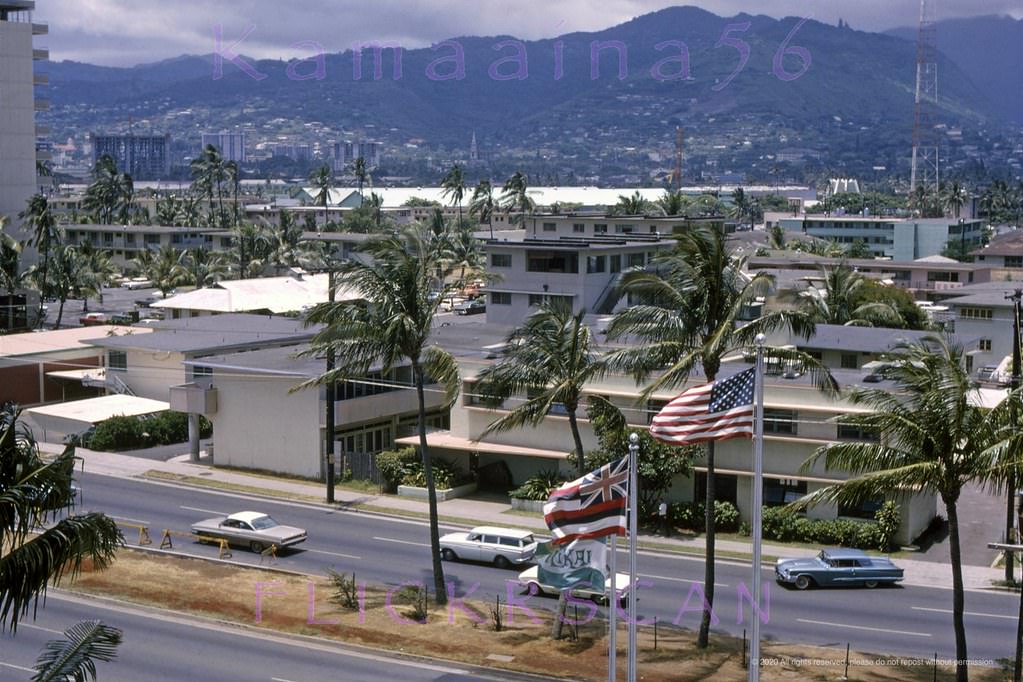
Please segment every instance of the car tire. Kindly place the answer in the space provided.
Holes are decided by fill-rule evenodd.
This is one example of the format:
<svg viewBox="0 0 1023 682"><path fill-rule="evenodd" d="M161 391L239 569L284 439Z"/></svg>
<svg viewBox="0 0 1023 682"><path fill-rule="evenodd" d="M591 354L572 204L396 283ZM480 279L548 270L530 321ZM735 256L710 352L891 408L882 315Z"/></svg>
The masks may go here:
<svg viewBox="0 0 1023 682"><path fill-rule="evenodd" d="M250 541L249 546L250 550L256 553L263 553L264 547L262 543L258 541Z"/></svg>
<svg viewBox="0 0 1023 682"><path fill-rule="evenodd" d="M537 596L541 596L545 594L544 590L541 587L538 582L530 581L526 586L527 594L531 594Z"/></svg>
<svg viewBox="0 0 1023 682"><path fill-rule="evenodd" d="M809 576L805 575L801 575L796 578L794 582L794 586L799 590L805 590L813 585L813 580Z"/></svg>
<svg viewBox="0 0 1023 682"><path fill-rule="evenodd" d="M457 556L454 551L448 548L441 549L441 556L442 560L451 562L457 560Z"/></svg>
<svg viewBox="0 0 1023 682"><path fill-rule="evenodd" d="M865 581L864 582L864 586L869 589L871 589L875 588L879 585L879 581L875 580L867 580Z"/></svg>
<svg viewBox="0 0 1023 682"><path fill-rule="evenodd" d="M505 569L509 568L511 564L509 560L505 556L499 555L495 557L493 562L496 567L500 569Z"/></svg>

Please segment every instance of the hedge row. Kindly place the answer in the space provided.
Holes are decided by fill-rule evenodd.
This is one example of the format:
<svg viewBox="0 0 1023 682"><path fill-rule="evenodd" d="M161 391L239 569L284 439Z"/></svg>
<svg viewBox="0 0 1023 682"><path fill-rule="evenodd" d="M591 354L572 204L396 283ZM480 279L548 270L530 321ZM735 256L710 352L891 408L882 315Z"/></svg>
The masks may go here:
<svg viewBox="0 0 1023 682"><path fill-rule="evenodd" d="M116 416L99 423L92 432L81 439L81 444L91 449L103 451L112 451L136 449L186 442L188 438L188 414L172 411L165 411L151 416L141 417ZM204 417L200 416L200 437L209 438L212 434L212 423Z"/></svg>

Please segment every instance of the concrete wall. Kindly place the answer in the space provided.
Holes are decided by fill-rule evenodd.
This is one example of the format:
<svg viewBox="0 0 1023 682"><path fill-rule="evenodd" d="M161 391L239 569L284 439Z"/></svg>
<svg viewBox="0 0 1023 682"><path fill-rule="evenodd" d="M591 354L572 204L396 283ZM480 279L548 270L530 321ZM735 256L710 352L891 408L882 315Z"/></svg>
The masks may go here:
<svg viewBox="0 0 1023 682"><path fill-rule="evenodd" d="M171 386L182 384L188 381L183 363L184 354L176 352L158 352L129 349L125 351L127 355L127 371L107 370L112 374L119 376L132 390L138 396L169 402L169 390ZM107 364L109 368L109 349Z"/></svg>
<svg viewBox="0 0 1023 682"><path fill-rule="evenodd" d="M25 208L27 199L35 192L35 137L32 24L0 21L0 215L10 218L7 229L23 240L25 232L18 233L15 229L20 222L16 215Z"/></svg>

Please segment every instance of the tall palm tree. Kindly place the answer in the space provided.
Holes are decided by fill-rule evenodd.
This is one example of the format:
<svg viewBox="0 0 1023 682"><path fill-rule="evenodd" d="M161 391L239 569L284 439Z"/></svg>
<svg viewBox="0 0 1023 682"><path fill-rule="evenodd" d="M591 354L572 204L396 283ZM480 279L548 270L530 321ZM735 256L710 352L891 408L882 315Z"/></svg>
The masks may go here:
<svg viewBox="0 0 1023 682"><path fill-rule="evenodd" d="M493 229L493 215L496 205L493 193L493 187L490 180L484 179L479 181L474 190L470 203L470 216L474 216L481 224L485 222L489 225L491 240L494 236Z"/></svg>
<svg viewBox="0 0 1023 682"><path fill-rule="evenodd" d="M182 205L180 200L175 195L171 194L157 200L156 205L156 217L158 225L169 226L179 226L182 213Z"/></svg>
<svg viewBox="0 0 1023 682"><path fill-rule="evenodd" d="M861 297L869 283L866 277L843 262L833 267L823 266L820 269L824 285L823 290L812 285L798 294L799 308L816 323L825 324L853 326L866 326L885 325L897 327L903 326L904 320L895 307L889 303L879 302L860 302Z"/></svg>
<svg viewBox="0 0 1023 682"><path fill-rule="evenodd" d="M528 176L521 171L517 171L504 183L500 202L503 209L512 214L511 219L512 223L521 223L524 227L527 216L532 215L536 205L528 193Z"/></svg>
<svg viewBox="0 0 1023 682"><path fill-rule="evenodd" d="M527 425L538 426L553 411L564 411L568 418L579 476L585 475L584 451L576 415L585 385L604 373L604 365L598 353L592 329L584 324L585 310L573 315L568 303L544 303L509 335L498 362L483 369L478 375L477 392L503 400L518 393L527 393L527 398L509 413L490 424L482 435L509 430Z"/></svg>
<svg viewBox="0 0 1023 682"><path fill-rule="evenodd" d="M26 280L26 272L21 270L21 259L22 245L9 234L3 231L5 217L0 217L0 287L8 293L6 333L13 331L15 324L14 313L15 309L14 298L16 291L23 286Z"/></svg>
<svg viewBox="0 0 1023 682"><path fill-rule="evenodd" d="M165 297L179 285L187 281L189 273L180 261L179 253L171 246L164 244L145 267L144 275L161 293Z"/></svg>
<svg viewBox="0 0 1023 682"><path fill-rule="evenodd" d="M458 210L458 222L460 227L462 222L462 201L464 197L466 186L464 174L460 165L456 163L452 167L444 177L441 182L442 191L443 196L450 197L453 204L457 204Z"/></svg>
<svg viewBox="0 0 1023 682"><path fill-rule="evenodd" d="M80 256L83 262L83 269L80 290L83 295L83 313L88 311L87 301L90 294L96 294L100 304L103 304L103 288L113 277L118 272L111 261L109 250L95 248L90 240L77 247Z"/></svg>
<svg viewBox="0 0 1023 682"><path fill-rule="evenodd" d="M232 204L230 224L234 226L239 225L241 218L241 208L239 202L239 197L241 177L241 170L237 162L233 160L224 161L225 180L230 186L232 194Z"/></svg>
<svg viewBox="0 0 1023 682"><path fill-rule="evenodd" d="M318 377L311 383L324 384L347 378L363 377L376 366L381 366L385 374L406 361L410 365L418 402L418 425L420 449L428 491L431 553L436 601L439 605L448 602L440 553L436 492L432 461L426 437L426 413L424 387L427 376L444 386L449 401L454 401L459 388L458 369L453 357L438 346L430 344L432 324L442 297L430 297L431 287L435 273L451 274L438 241L427 228L412 226L397 234L371 240L362 248L369 257L367 263L354 259L340 265L335 281L337 289L356 292L360 299L320 304L309 314L308 321L326 325L311 341L311 353L333 352L336 359L335 369Z"/></svg>
<svg viewBox="0 0 1023 682"><path fill-rule="evenodd" d="M207 198L209 208L208 221L211 226L222 225L223 201L223 193L222 186L227 177L228 172L225 168L225 162L219 151L214 145L210 144L205 147L199 157L193 160L190 165L190 171L193 178L192 188L199 196ZM214 197L218 198L218 210L214 211Z"/></svg>
<svg viewBox="0 0 1023 682"><path fill-rule="evenodd" d="M382 231L383 223L383 214L382 210L383 204L383 197L375 192L371 192L365 207L372 213L373 219L373 223L378 233Z"/></svg>
<svg viewBox="0 0 1023 682"><path fill-rule="evenodd" d="M666 190L664 194L660 197L655 202L665 216L677 216L682 215L690 202L687 196L679 191L674 191Z"/></svg>
<svg viewBox="0 0 1023 682"><path fill-rule="evenodd" d="M360 209L363 204L363 188L366 182L370 181L370 176L364 156L359 156L354 161L352 165L352 172L358 183L358 190L360 198Z"/></svg>
<svg viewBox="0 0 1023 682"><path fill-rule="evenodd" d="M45 301L49 294L47 286L47 276L51 251L60 241L60 234L57 227L57 221L49 206L47 198L41 194L37 194L29 198L27 208L18 215L25 222L31 231L27 244L38 249L42 256L41 276L39 280L40 284L40 306ZM39 318L42 323L42 314Z"/></svg>
<svg viewBox="0 0 1023 682"><path fill-rule="evenodd" d="M814 330L813 322L800 312L784 311L772 312L744 325L740 325L740 314L759 296L765 295L774 278L760 271L751 276L745 274L747 257L734 252L721 231L707 227L699 227L679 235L676 250L655 259L649 269L636 268L623 274L620 291L642 301L615 315L607 331L608 340L631 336L640 344L610 353L607 359L610 369L628 371L640 382L646 381L655 371L661 374L640 392L644 400L657 391L684 384L699 366L708 382L716 380L724 356L753 347L756 335L786 328L807 338ZM706 544L704 589L708 605L713 607L715 575L715 476L714 443L709 442L706 451L705 539ZM835 381L809 357L799 353L799 361L809 369L818 386L832 389ZM700 648L708 646L711 611L703 613L698 639ZM772 349L772 354L787 355L780 349Z"/></svg>
<svg viewBox="0 0 1023 682"><path fill-rule="evenodd" d="M961 209L968 199L968 193L965 187L957 180L951 183L942 187L941 201L944 209L950 213L956 219L960 218Z"/></svg>
<svg viewBox="0 0 1023 682"><path fill-rule="evenodd" d="M894 382L895 390L854 388L848 394L853 404L870 407L871 412L842 416L842 421L877 435L877 441L837 443L819 448L804 464L806 471L821 461L828 470L840 470L854 474L853 479L817 490L796 503L801 508L821 503L857 505L865 501L901 494L908 490L931 492L940 498L946 509L949 534L949 552L953 589L953 626L956 640L957 680L967 680L967 646L964 622L964 596L958 512L958 500L966 484L989 481L996 463L1019 449L1007 446L1010 430L1004 430L1005 414L1017 396L990 410L979 407L973 399L976 391L965 368L963 349L942 337L929 337L910 344L900 344L880 374Z"/></svg>
<svg viewBox="0 0 1023 682"><path fill-rule="evenodd" d="M192 284L197 289L209 286L226 277L228 273L228 266L221 252L212 252L203 247L198 247L182 252L179 260L185 274L184 281Z"/></svg>
<svg viewBox="0 0 1023 682"><path fill-rule="evenodd" d="M67 300L81 295L81 290L83 283L87 283L87 263L75 246L59 244L53 249L48 269L44 273L40 269L32 273L40 284L45 276L45 289L59 302L58 313L54 327L59 330L62 320L63 311Z"/></svg>
<svg viewBox="0 0 1023 682"><path fill-rule="evenodd" d="M313 198L315 202L323 208L324 214L324 229L327 229L328 217L328 207L330 199L330 193L333 188L334 180L330 165L324 164L317 169L313 171L309 179L313 186L318 192Z"/></svg>
<svg viewBox="0 0 1023 682"><path fill-rule="evenodd" d="M618 203L613 207L612 212L619 215L642 215L646 213L649 208L649 202L646 201L637 189L632 196L619 195Z"/></svg>
<svg viewBox="0 0 1023 682"><path fill-rule="evenodd" d="M69 680L83 681L89 678L96 680L95 661L111 662L116 656L116 648L121 643L123 634L121 630L97 620L79 622L65 630L62 639L50 640L38 658L35 666L36 672L31 682L65 682Z"/></svg>
<svg viewBox="0 0 1023 682"><path fill-rule="evenodd" d="M16 631L20 620L52 581L56 583L64 576L77 574L84 559L92 559L96 568L102 569L112 561L123 539L114 521L100 513L62 514L76 502L72 487L72 477L75 463L74 446L69 446L57 457L44 459L30 432L18 421L20 412L12 403L0 407L0 544L6 553L0 558L0 628Z"/></svg>
<svg viewBox="0 0 1023 682"><path fill-rule="evenodd" d="M263 266L263 259L267 257L270 245L265 229L253 223L243 223L232 229L232 245L230 256L236 267L239 279L243 279L257 275Z"/></svg>

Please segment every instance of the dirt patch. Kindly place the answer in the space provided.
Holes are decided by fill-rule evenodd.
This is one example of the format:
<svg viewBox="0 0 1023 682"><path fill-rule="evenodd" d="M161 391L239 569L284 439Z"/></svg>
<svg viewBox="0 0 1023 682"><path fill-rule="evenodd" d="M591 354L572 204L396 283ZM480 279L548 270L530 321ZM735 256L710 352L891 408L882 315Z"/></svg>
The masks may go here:
<svg viewBox="0 0 1023 682"><path fill-rule="evenodd" d="M124 548L109 569L97 572L87 564L70 590L109 596L156 607L204 615L271 630L311 635L411 654L442 658L477 665L597 681L607 679L606 622L597 619L576 626L573 639L550 640L551 613L500 606L505 627L494 632L491 611L497 603L467 600L440 609L430 604L425 624L414 623L410 604L402 598L400 586L392 586L391 592L370 585L360 590L357 609L344 609L332 601L333 586L326 577L296 575ZM708 650L697 649L693 631L660 626L655 647L653 628L641 627L638 639L640 677L647 682L744 679L742 641L714 634ZM764 680L839 680L843 677L845 650L765 643L761 653L767 661L761 675ZM880 657L852 652L848 678L867 682L896 681L931 681L935 672L931 665L867 665L862 661ZM1001 670L976 668L971 671L972 680L1005 680ZM624 678L626 630L619 631L619 664ZM954 679L950 667L938 666L937 680ZM589 609L578 606L579 619L584 621ZM491 655L505 658L496 662Z"/></svg>

